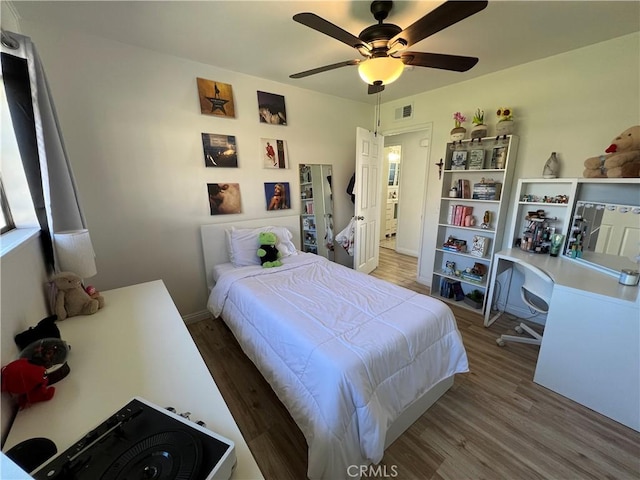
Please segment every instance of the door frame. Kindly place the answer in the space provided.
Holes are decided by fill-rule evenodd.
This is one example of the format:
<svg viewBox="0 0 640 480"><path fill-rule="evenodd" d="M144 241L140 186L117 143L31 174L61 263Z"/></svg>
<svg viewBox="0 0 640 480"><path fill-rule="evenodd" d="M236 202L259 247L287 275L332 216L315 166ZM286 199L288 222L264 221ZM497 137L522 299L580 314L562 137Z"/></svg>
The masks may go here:
<svg viewBox="0 0 640 480"><path fill-rule="evenodd" d="M419 283L429 282L431 278L421 277L421 267L423 259L424 248L423 248L425 221L426 212L428 211L427 207L438 208L438 204L430 205L428 201L428 192L429 182L433 165L431 159L431 149L433 137L433 122L423 122L425 123L414 124L398 127L391 128L381 131L381 135L386 138L391 136L422 131L426 131L429 144L427 148L427 159L426 157L427 167L425 170L425 186L423 190L421 222L420 231L420 243L418 253L418 257L416 277ZM401 210L398 211L398 223L400 226ZM379 194L381 197L382 193L380 190Z"/></svg>

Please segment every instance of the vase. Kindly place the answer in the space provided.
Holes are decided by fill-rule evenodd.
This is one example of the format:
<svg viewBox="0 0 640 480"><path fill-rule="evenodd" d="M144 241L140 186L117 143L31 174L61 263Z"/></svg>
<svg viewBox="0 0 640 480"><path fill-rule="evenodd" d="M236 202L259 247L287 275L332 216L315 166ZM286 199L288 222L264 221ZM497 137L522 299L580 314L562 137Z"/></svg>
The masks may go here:
<svg viewBox="0 0 640 480"><path fill-rule="evenodd" d="M502 120L497 123L496 128L496 135L499 136L508 135L512 133L513 131L514 124L513 120Z"/></svg>
<svg viewBox="0 0 640 480"><path fill-rule="evenodd" d="M472 127L470 135L472 140L473 139L482 138L487 136L488 130L488 129L487 125L483 124L479 124Z"/></svg>
<svg viewBox="0 0 640 480"><path fill-rule="evenodd" d="M450 134L451 136L451 140L454 142L460 141L464 139L466 133L466 129L465 128L460 126L461 127L455 127L455 128L451 130Z"/></svg>
<svg viewBox="0 0 640 480"><path fill-rule="evenodd" d="M559 167L559 162L556 155L556 152L552 152L549 158L546 162L543 169L543 178L550 179L557 178Z"/></svg>

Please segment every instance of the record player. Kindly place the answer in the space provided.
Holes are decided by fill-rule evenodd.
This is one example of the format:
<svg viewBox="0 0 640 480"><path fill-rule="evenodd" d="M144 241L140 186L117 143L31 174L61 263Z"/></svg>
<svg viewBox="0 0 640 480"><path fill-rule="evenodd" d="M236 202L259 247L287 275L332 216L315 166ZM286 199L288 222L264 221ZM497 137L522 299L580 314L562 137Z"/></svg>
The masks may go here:
<svg viewBox="0 0 640 480"><path fill-rule="evenodd" d="M234 442L204 428L202 422L196 423L167 409L159 407L139 397L136 397L67 449L30 474L36 480L166 480L196 480L229 479L236 463Z"/></svg>

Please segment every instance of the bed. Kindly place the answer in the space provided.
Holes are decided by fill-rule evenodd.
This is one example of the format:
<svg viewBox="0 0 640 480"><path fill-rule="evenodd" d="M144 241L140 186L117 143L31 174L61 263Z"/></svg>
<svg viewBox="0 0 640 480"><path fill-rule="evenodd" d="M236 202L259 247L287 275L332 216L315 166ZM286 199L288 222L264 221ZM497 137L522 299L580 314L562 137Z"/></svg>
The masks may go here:
<svg viewBox="0 0 640 480"><path fill-rule="evenodd" d="M214 316L220 316L233 333L242 348L271 386L303 433L308 443L308 477L313 480L351 478L360 471L355 466L379 463L386 448L452 385L454 374L468 371L467 357L451 310L442 302L336 264L316 255L298 251L299 216L201 226L207 283L211 289L207 307ZM257 247L251 243L252 236L267 224L279 237L278 249L285 252L280 268L263 268L250 255Z"/></svg>

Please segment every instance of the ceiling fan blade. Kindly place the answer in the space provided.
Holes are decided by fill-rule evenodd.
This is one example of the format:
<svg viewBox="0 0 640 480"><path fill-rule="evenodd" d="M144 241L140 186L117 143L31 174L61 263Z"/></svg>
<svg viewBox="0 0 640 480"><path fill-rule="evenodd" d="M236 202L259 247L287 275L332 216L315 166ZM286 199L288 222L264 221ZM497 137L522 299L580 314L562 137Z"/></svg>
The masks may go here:
<svg viewBox="0 0 640 480"><path fill-rule="evenodd" d="M486 8L488 1L463 1L449 0L421 18L391 39L387 45L392 45L395 41L402 39L407 43L406 48Z"/></svg>
<svg viewBox="0 0 640 480"><path fill-rule="evenodd" d="M290 75L290 78L297 79L302 78L319 73L335 69L346 66L356 65L360 63L360 60L355 59L353 60L346 61L324 66L313 69Z"/></svg>
<svg viewBox="0 0 640 480"><path fill-rule="evenodd" d="M340 41L354 48L364 44L359 38L313 13L306 12L304 13L299 13L293 16L293 20Z"/></svg>
<svg viewBox="0 0 640 480"><path fill-rule="evenodd" d="M382 92L385 88L385 86L381 84L377 85L375 84L372 84L368 85L368 94L376 94Z"/></svg>
<svg viewBox="0 0 640 480"><path fill-rule="evenodd" d="M401 58L402 62L406 65L410 65L448 70L463 72L467 71L477 64L479 58L472 57L420 52L403 52Z"/></svg>

